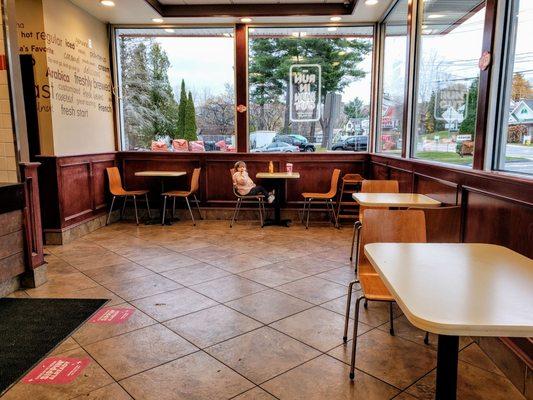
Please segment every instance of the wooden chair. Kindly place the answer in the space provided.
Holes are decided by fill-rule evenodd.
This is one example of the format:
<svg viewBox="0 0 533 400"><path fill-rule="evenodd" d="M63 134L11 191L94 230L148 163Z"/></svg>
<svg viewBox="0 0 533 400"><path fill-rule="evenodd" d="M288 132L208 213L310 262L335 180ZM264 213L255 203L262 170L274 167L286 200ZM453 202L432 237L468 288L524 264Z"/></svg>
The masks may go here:
<svg viewBox="0 0 533 400"><path fill-rule="evenodd" d="M397 180L362 180L360 193L399 193L399 184ZM363 216L364 209L371 209L372 207L359 206L359 220L354 223L350 256L350 261L353 261L354 248L358 249L357 250L355 261L355 268L357 271L359 245L358 247L359 239L359 232L362 226Z"/></svg>
<svg viewBox="0 0 533 400"><path fill-rule="evenodd" d="M321 202L325 202L326 206L332 217L332 221L335 227L338 227L338 222L333 201L337 193L338 187L338 183L341 171L340 169L334 169L331 180L331 183L329 191L325 193L319 193L305 192L301 194L304 198L304 204L302 212L302 224L307 208L306 229L308 229L310 209L311 209L311 203L315 200Z"/></svg>
<svg viewBox="0 0 533 400"><path fill-rule="evenodd" d="M165 220L167 197L173 197L172 219L174 217L175 213L176 198L184 198L190 213L193 224L195 227L195 221L192 210L190 205L190 201L194 201L195 202L201 219L203 219L199 206L199 201L196 196L199 186L199 180L201 168L195 168L192 175L191 180L190 189L187 191L169 191L161 194L164 198L163 205L162 221L162 225L165 225ZM193 196L194 200L188 200L191 195Z"/></svg>
<svg viewBox="0 0 533 400"><path fill-rule="evenodd" d="M359 252L361 256L358 267L358 278L349 284L348 295L346 309L343 341L347 343L347 336L352 290L355 283L359 282L363 293L357 300L355 305L354 326L350 378L354 379L354 370L357 341L357 328L361 301L365 300L365 309L368 301L374 301L389 302L390 334L394 336L393 313L393 304L395 300L388 290L364 253L365 244L386 242L397 243L426 243L426 229L424 212L420 210L402 210L366 209L364 212L365 224L362 230ZM428 343L428 332L423 342Z"/></svg>
<svg viewBox="0 0 533 400"><path fill-rule="evenodd" d="M237 218L240 208L243 203L257 203L259 212L261 228L263 228L264 224L263 216L264 214L266 218L266 211L264 201L266 196L260 195L243 195L239 194L233 181L233 177L236 172L234 168L230 168L230 173L232 181L233 188L233 192L237 199L236 206L230 224L230 228L232 227Z"/></svg>
<svg viewBox="0 0 533 400"><path fill-rule="evenodd" d="M136 200L138 196L142 196L144 195L149 216L151 219L151 215L150 208L148 198L148 190L127 191L123 188L119 171L117 167L110 167L106 169L108 177L109 185L109 189L113 197L111 205L108 216L106 220L106 225L108 225L110 220L111 215L116 197L123 197L124 201L120 216L122 218L125 208L128 197L132 197L134 203L136 223L139 224Z"/></svg>

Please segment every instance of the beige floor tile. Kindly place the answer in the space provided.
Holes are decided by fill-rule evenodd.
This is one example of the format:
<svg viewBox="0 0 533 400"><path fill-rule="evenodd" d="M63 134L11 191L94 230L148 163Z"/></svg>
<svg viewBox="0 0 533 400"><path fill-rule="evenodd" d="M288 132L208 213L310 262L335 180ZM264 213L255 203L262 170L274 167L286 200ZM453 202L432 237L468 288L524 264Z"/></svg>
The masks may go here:
<svg viewBox="0 0 533 400"><path fill-rule="evenodd" d="M300 366L261 385L265 389L281 400L323 400L327 399L344 400L358 399L363 400L381 400L390 399L397 394L398 390L356 369L355 382L349 380L349 366L342 363L326 355L323 355Z"/></svg>
<svg viewBox="0 0 533 400"><path fill-rule="evenodd" d="M389 312L389 303L383 302L376 302L369 301L367 309L361 304L359 315L359 321L373 327L377 327L383 325L382 329L388 332L389 328L389 324L388 323L390 319ZM345 316L347 296L343 296L325 303L320 306ZM353 319L355 310L355 302L362 292L358 290L353 292L350 313L350 318ZM393 306L393 315L395 318L402 315L400 308L395 303ZM400 321L397 324L395 319L395 330L398 324L398 331L407 332L406 327L402 327ZM348 292L346 288L344 292ZM414 335L419 334L413 332Z"/></svg>
<svg viewBox="0 0 533 400"><path fill-rule="evenodd" d="M198 349L163 325L154 325L85 346L87 351L115 380L119 380L194 352Z"/></svg>
<svg viewBox="0 0 533 400"><path fill-rule="evenodd" d="M344 318L337 314L319 307L313 308L276 322L270 325L272 327L321 351L326 352L343 343L343 334ZM358 336L368 331L372 328L360 322L358 329ZM352 332L354 322L350 320L349 327L349 332Z"/></svg>
<svg viewBox="0 0 533 400"><path fill-rule="evenodd" d="M243 272L239 274L241 276L270 287L276 287L308 276L308 274L277 264L273 264L264 267Z"/></svg>
<svg viewBox="0 0 533 400"><path fill-rule="evenodd" d="M60 354L65 353L72 350L79 349L80 345L71 337L69 337L66 339L53 350L50 354L50 356L52 356Z"/></svg>
<svg viewBox="0 0 533 400"><path fill-rule="evenodd" d="M89 393L97 389L112 384L113 380L99 364L92 359L87 352L80 348L61 354L66 357L79 358L89 358L90 362L86 368L77 377L72 383L57 385L27 384L20 381L2 396L2 400L67 400L83 394Z"/></svg>
<svg viewBox="0 0 533 400"><path fill-rule="evenodd" d="M340 284L347 286L350 282L354 280L356 276L353 267L348 266L344 266L339 268L333 269L317 275L315 276L317 277L331 281Z"/></svg>
<svg viewBox="0 0 533 400"><path fill-rule="evenodd" d="M319 352L291 338L268 327L264 327L242 335L206 349L207 352L247 378L253 382L259 384L304 362L319 355Z"/></svg>
<svg viewBox="0 0 533 400"><path fill-rule="evenodd" d="M468 363L473 365L477 367L499 375L504 376L502 372L496 365L481 349L476 343L473 343L460 351L459 356L460 360Z"/></svg>
<svg viewBox="0 0 533 400"><path fill-rule="evenodd" d="M130 280L105 284L107 288L117 294L122 298L129 301L177 289L183 287L180 284L159 275L150 275Z"/></svg>
<svg viewBox="0 0 533 400"><path fill-rule="evenodd" d="M209 246L198 249L183 251L182 254L196 259L200 261L207 262L218 259L224 257L236 255L240 252L231 248L225 248L213 245L209 245Z"/></svg>
<svg viewBox="0 0 533 400"><path fill-rule="evenodd" d="M97 287L98 283L81 273L68 273L70 274L52 276L48 277L48 281L44 284L36 288L26 289L26 293L31 297L55 297L55 295L59 293L78 291L85 289Z"/></svg>
<svg viewBox="0 0 533 400"><path fill-rule="evenodd" d="M267 289L267 287L236 275L232 275L192 286L192 289L220 302L227 302L254 293Z"/></svg>
<svg viewBox="0 0 533 400"><path fill-rule="evenodd" d="M168 250L171 254L166 255L147 259L143 259L139 261L135 261L139 264L147 268L159 273L166 271L172 270L177 268L186 267L198 263L198 260L179 253L172 251Z"/></svg>
<svg viewBox="0 0 533 400"><path fill-rule="evenodd" d="M176 240L171 243L167 243L163 244L163 247L172 250L176 252L184 253L190 251L191 257L197 259L193 255L199 253L194 251L201 248L205 248L211 246L212 244L211 242L204 239L192 238L185 239Z"/></svg>
<svg viewBox="0 0 533 400"><path fill-rule="evenodd" d="M415 397L411 395L406 392L402 392L397 396L392 399L395 400L416 400L416 397Z"/></svg>
<svg viewBox="0 0 533 400"><path fill-rule="evenodd" d="M297 250L281 245L272 245L268 243L265 243L263 248L259 248L255 253L255 256L270 262L275 263L294 258L302 257L307 255L309 253L306 251L301 249Z"/></svg>
<svg viewBox="0 0 533 400"><path fill-rule="evenodd" d="M116 324L93 323L87 322L80 327L73 335L74 339L83 346L123 334L132 331L148 326L156 324L157 322L139 310L127 303L117 305L117 308L133 309L134 311L132 315L125 322Z"/></svg>
<svg viewBox="0 0 533 400"><path fill-rule="evenodd" d="M113 265L89 270L85 271L85 274L100 284L120 282L150 275L155 276L154 272L137 264L131 262L126 264Z"/></svg>
<svg viewBox="0 0 533 400"><path fill-rule="evenodd" d="M299 271L308 275L313 275L325 272L326 271L338 268L341 266L339 263L333 262L328 260L322 259L309 255L303 257L295 258L287 260L277 263L277 265L281 265L285 267L294 269Z"/></svg>
<svg viewBox="0 0 533 400"><path fill-rule="evenodd" d="M418 345L396 336L391 336L387 333L375 329L358 337L356 360L356 368L382 380L400 389L404 389L425 375L436 366L436 352L422 344ZM338 347L328 353L334 357L349 364L351 356L351 341L350 343Z"/></svg>
<svg viewBox="0 0 533 400"><path fill-rule="evenodd" d="M74 266L81 271L86 271L104 267L113 265L128 264L131 262L128 259L117 254L113 252L107 251L104 253L97 252L96 254L89 254L82 257L76 257L72 256L70 257L60 256Z"/></svg>
<svg viewBox="0 0 533 400"><path fill-rule="evenodd" d="M117 382L112 384L96 390L89 393L75 398L74 400L132 400L132 398Z"/></svg>
<svg viewBox="0 0 533 400"><path fill-rule="evenodd" d="M278 290L314 304L320 304L341 296L346 293L347 290L345 286L319 278L313 277L309 277L296 281L277 287Z"/></svg>
<svg viewBox="0 0 533 400"><path fill-rule="evenodd" d="M226 303L226 305L238 311L266 324L270 323L314 306L312 304L285 294L276 290L268 290L257 293Z"/></svg>
<svg viewBox="0 0 533 400"><path fill-rule="evenodd" d="M165 322L164 325L199 347L204 348L244 333L263 326L262 324L231 309L222 305L209 308L181 317Z"/></svg>
<svg viewBox="0 0 533 400"><path fill-rule="evenodd" d="M238 396L233 398L232 400L275 400L277 399L259 387L256 387Z"/></svg>
<svg viewBox="0 0 533 400"><path fill-rule="evenodd" d="M160 322L169 320L175 318L206 308L216 305L216 302L187 288L183 288L168 292L133 301L132 304L153 318Z"/></svg>
<svg viewBox="0 0 533 400"><path fill-rule="evenodd" d="M211 400L228 399L254 386L253 384L205 353L197 352L127 379L120 383L135 399L152 400L188 400L192 399Z"/></svg>
<svg viewBox="0 0 533 400"><path fill-rule="evenodd" d="M238 254L236 255L228 256L219 258L209 261L209 263L232 273L238 273L253 269L262 267L270 264L270 262L256 257L250 254Z"/></svg>
<svg viewBox="0 0 533 400"><path fill-rule="evenodd" d="M500 400L526 400L518 391L507 379L497 374L492 373L460 361L459 364L457 391L457 398L461 400L477 400L481 399ZM436 372L434 371L407 389L408 393L422 400L433 400L434 398Z"/></svg>
<svg viewBox="0 0 533 400"><path fill-rule="evenodd" d="M14 292L6 296L6 297L11 298L28 298L30 297L26 292L25 290L18 290Z"/></svg>
<svg viewBox="0 0 533 400"><path fill-rule="evenodd" d="M164 272L161 274L185 286L190 286L211 280L230 275L230 273L226 271L213 266L209 264L199 262L195 259L196 263L192 265Z"/></svg>

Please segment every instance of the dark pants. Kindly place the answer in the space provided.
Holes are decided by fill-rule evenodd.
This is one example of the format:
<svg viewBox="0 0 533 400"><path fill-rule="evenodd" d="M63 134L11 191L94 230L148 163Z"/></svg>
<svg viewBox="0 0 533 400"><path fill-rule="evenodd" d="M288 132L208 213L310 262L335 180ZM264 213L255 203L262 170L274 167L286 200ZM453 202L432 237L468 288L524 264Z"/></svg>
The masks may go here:
<svg viewBox="0 0 533 400"><path fill-rule="evenodd" d="M261 186L256 186L252 188L248 194L249 195L263 195L266 197L270 196L269 195L268 191L263 187Z"/></svg>

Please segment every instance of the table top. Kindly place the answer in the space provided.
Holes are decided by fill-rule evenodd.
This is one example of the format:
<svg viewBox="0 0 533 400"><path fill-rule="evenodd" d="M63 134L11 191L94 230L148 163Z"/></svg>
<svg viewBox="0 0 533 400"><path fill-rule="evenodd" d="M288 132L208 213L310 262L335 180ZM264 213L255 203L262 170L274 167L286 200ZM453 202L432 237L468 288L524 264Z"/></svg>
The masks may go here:
<svg viewBox="0 0 533 400"><path fill-rule="evenodd" d="M365 246L365 253L404 313L411 323L423 330L439 334L462 336L492 336L529 337L533 336L533 260L502 246L487 244L461 243L452 244L436 243L373 243Z"/></svg>
<svg viewBox="0 0 533 400"><path fill-rule="evenodd" d="M439 207L442 203L423 194L409 193L353 193L352 196L360 205L376 207Z"/></svg>
<svg viewBox="0 0 533 400"><path fill-rule="evenodd" d="M186 175L186 171L137 171L139 172L135 172L135 176L154 177L177 177Z"/></svg>
<svg viewBox="0 0 533 400"><path fill-rule="evenodd" d="M261 172L256 174L256 178L265 179L299 179L301 175L297 172L287 173L289 172L277 172L271 173L265 172Z"/></svg>

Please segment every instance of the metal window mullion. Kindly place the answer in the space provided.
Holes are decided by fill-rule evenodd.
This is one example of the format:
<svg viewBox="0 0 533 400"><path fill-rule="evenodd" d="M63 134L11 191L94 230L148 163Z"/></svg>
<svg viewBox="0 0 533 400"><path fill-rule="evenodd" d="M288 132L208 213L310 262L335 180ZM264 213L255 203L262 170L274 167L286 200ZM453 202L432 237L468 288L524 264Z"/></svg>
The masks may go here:
<svg viewBox="0 0 533 400"><path fill-rule="evenodd" d="M406 158L411 158L415 155L413 149L416 149L416 124L418 76L419 67L418 62L418 53L420 49L420 36L418 33L420 24L418 15L422 15L421 10L423 10L423 0L410 0L408 15L411 16L408 22L408 62L406 88L406 94L404 99L405 105L406 115L404 119L405 123L405 138L402 150L402 156Z"/></svg>

